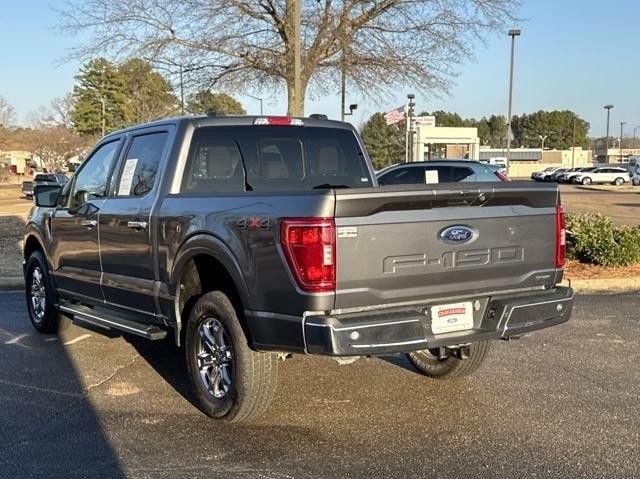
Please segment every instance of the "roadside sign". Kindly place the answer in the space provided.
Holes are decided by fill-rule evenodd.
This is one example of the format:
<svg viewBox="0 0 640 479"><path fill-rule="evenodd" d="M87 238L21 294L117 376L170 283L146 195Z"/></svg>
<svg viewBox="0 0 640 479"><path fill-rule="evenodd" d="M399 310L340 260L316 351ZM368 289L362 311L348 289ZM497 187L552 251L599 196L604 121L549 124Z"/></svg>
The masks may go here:
<svg viewBox="0 0 640 479"><path fill-rule="evenodd" d="M416 117L413 117L413 125L416 127L420 126L427 127L435 127L436 125L436 121L435 116L420 116Z"/></svg>

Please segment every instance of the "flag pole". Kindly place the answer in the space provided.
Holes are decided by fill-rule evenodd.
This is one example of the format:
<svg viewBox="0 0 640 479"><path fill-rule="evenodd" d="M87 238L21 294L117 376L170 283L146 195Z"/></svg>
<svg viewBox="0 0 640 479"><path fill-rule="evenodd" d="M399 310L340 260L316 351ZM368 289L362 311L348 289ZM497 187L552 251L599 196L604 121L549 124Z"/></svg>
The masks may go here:
<svg viewBox="0 0 640 479"><path fill-rule="evenodd" d="M409 128L408 107L408 99L404 109L405 113L405 122L406 126L405 131L405 163L409 163Z"/></svg>

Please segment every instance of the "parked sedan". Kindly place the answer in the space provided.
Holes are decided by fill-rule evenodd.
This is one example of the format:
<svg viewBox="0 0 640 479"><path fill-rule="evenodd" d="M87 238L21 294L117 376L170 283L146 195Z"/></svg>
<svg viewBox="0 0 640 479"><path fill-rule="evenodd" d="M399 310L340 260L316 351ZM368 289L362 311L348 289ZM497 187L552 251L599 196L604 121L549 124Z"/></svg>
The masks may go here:
<svg viewBox="0 0 640 479"><path fill-rule="evenodd" d="M377 173L378 183L382 186L404 184L427 184L461 182L486 182L509 181L507 177L498 171L494 172L486 165L476 161L468 160L436 160L438 161L415 162L398 164L385 168Z"/></svg>
<svg viewBox="0 0 640 479"><path fill-rule="evenodd" d="M625 168L617 167L596 167L591 171L579 173L572 178L572 182L586 185L594 183L606 184L607 183L619 186L630 181L629 171Z"/></svg>

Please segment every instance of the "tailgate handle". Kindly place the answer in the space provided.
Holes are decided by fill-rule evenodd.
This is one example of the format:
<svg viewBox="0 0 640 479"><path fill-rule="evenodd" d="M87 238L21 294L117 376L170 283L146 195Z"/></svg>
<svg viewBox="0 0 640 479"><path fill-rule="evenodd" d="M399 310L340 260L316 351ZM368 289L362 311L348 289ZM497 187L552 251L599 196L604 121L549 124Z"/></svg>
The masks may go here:
<svg viewBox="0 0 640 479"><path fill-rule="evenodd" d="M132 229L139 230L143 230L147 228L148 223L145 221L130 221L127 223L127 227Z"/></svg>

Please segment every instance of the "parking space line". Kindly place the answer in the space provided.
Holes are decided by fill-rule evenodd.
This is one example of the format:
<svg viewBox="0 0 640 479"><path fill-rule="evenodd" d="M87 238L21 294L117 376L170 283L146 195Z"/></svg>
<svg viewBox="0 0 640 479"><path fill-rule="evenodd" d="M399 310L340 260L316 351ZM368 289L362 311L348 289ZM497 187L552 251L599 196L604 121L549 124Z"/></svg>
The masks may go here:
<svg viewBox="0 0 640 479"><path fill-rule="evenodd" d="M78 342L82 341L91 337L91 334L84 334L68 341L64 342L63 345L69 345L74 344Z"/></svg>
<svg viewBox="0 0 640 479"><path fill-rule="evenodd" d="M48 337L50 338L46 338L45 341L48 342L56 341L59 339L56 337Z"/></svg>
<svg viewBox="0 0 640 479"><path fill-rule="evenodd" d="M18 343L20 340L30 335L27 333L21 335L13 337L12 339L4 342L5 345L9 345Z"/></svg>
<svg viewBox="0 0 640 479"><path fill-rule="evenodd" d="M0 379L0 385L5 385L19 388L24 389L53 394L76 398L84 397L82 393L72 393L63 391L59 391L54 389L44 388L36 386L23 384L5 380Z"/></svg>

